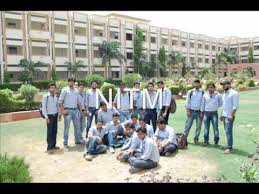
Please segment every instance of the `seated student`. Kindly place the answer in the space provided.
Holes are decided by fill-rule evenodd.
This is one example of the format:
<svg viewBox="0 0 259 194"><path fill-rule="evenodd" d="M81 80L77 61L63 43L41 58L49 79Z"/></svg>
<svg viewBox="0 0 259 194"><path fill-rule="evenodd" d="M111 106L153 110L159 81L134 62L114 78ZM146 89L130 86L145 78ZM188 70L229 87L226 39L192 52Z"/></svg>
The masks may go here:
<svg viewBox="0 0 259 194"><path fill-rule="evenodd" d="M101 153L105 153L107 150L106 146L103 143L104 138L103 140L105 129L103 126L103 125L102 121L97 121L96 126L97 127L91 127L88 133L88 138L86 143L86 147L85 147L87 151L85 152L84 156L86 160L91 161L93 157L92 156L92 155L96 155Z"/></svg>
<svg viewBox="0 0 259 194"><path fill-rule="evenodd" d="M154 142L153 143L152 139L147 137L147 133L146 128L142 128L142 127L137 130L137 134L141 142L141 147L140 145L141 151L131 155L128 160L128 163L129 161L131 168L130 166L129 172L133 174L134 173L138 172L144 169L148 169L155 168L158 164L160 157L158 148Z"/></svg>
<svg viewBox="0 0 259 194"><path fill-rule="evenodd" d="M114 148L121 147L124 143L125 139L125 135L123 133L123 129L120 122L119 118L119 114L118 113L114 113L112 116L112 121L106 125L106 129L104 137L105 139L105 144L109 147L109 151L112 153L115 153Z"/></svg>
<svg viewBox="0 0 259 194"><path fill-rule="evenodd" d="M150 139L151 138L154 136L154 130L152 126L148 124L146 124L146 122L144 118L145 117L140 117L138 121L139 121L140 128L141 127L143 127L147 129L147 135Z"/></svg>
<svg viewBox="0 0 259 194"><path fill-rule="evenodd" d="M123 145L121 149L121 151L123 151L129 149L131 144L133 135L135 131L135 126L132 124L128 124L130 123L126 124L124 130L123 128L123 133L125 136L126 137Z"/></svg>
<svg viewBox="0 0 259 194"><path fill-rule="evenodd" d="M124 129L124 126L129 123L130 124L134 124L135 128L136 129L140 127L139 123L138 122L138 116L136 114L132 114L131 117L131 119L125 121L121 124Z"/></svg>
<svg viewBox="0 0 259 194"><path fill-rule="evenodd" d="M158 127L155 133L154 138L155 144L156 142L159 149L160 154L163 156L169 156L169 155L177 150L177 141L175 132L173 128L166 124L167 123L165 119L164 118L160 118L157 123L158 123Z"/></svg>
<svg viewBox="0 0 259 194"><path fill-rule="evenodd" d="M112 121L112 117L113 113L117 112L114 108L108 109L106 104L104 103L106 102L100 102L100 109L98 111L98 120L102 120L103 122L104 127L107 123L108 123Z"/></svg>

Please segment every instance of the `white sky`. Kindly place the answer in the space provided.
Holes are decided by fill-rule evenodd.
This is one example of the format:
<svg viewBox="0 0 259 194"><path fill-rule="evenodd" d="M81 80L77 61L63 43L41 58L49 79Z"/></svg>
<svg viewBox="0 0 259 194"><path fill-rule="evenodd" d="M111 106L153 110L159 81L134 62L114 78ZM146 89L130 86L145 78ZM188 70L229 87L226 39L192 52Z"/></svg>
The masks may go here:
<svg viewBox="0 0 259 194"><path fill-rule="evenodd" d="M150 25L161 27L177 29L187 32L202 34L218 38L221 38L227 36L236 36L244 38L249 37L259 36L259 11L78 11L88 14L93 14L104 15L112 13L117 13L139 18L151 20Z"/></svg>

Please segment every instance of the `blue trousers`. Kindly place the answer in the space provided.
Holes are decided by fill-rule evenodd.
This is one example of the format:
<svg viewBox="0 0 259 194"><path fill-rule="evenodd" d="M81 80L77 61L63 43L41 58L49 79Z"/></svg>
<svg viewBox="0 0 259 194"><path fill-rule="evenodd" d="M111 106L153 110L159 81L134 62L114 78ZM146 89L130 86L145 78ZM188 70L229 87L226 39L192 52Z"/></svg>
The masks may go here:
<svg viewBox="0 0 259 194"><path fill-rule="evenodd" d="M56 145L57 128L57 122L58 124L57 117L58 119L58 114L54 114L52 115L48 115L49 121L50 121L48 125L47 123L47 149L51 149L55 147Z"/></svg>
<svg viewBox="0 0 259 194"><path fill-rule="evenodd" d="M152 123L152 124L154 131L156 130L157 120L157 114L156 109L146 109L144 115L145 122L150 125L150 120Z"/></svg>
<svg viewBox="0 0 259 194"><path fill-rule="evenodd" d="M227 143L227 147L228 149L232 149L233 147L233 119L232 122L229 118L225 117L223 119L224 129L226 133Z"/></svg>
<svg viewBox="0 0 259 194"><path fill-rule="evenodd" d="M107 147L106 146L102 144L98 144L97 142L97 138L95 137L91 137L91 138L87 140L86 147L88 153L92 155L96 155L98 154L105 153L107 151Z"/></svg>
<svg viewBox="0 0 259 194"><path fill-rule="evenodd" d="M204 116L204 127L205 125L204 132L204 139L205 143L209 143L209 134L210 124L211 122L213 127L214 133L214 143L217 144L218 144L219 138L218 121L218 113L217 111L209 112L205 111Z"/></svg>
<svg viewBox="0 0 259 194"><path fill-rule="evenodd" d="M201 129L202 122L200 116L200 111L191 111L191 113L189 117L187 119L185 125L184 133L188 138L188 135L193 123L193 120L196 120L196 130L194 140L197 140L198 141Z"/></svg>

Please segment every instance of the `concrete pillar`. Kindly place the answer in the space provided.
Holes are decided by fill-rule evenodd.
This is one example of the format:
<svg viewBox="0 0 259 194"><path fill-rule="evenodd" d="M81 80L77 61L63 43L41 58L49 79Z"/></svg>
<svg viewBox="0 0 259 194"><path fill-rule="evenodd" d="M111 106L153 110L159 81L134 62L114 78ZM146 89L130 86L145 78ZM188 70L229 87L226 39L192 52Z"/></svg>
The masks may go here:
<svg viewBox="0 0 259 194"><path fill-rule="evenodd" d="M0 65L1 71L1 83L5 82L4 81L4 67L3 52L3 44L2 39L3 41L2 25L2 17L3 19L2 15L2 11L0 11L0 63L1 67Z"/></svg>

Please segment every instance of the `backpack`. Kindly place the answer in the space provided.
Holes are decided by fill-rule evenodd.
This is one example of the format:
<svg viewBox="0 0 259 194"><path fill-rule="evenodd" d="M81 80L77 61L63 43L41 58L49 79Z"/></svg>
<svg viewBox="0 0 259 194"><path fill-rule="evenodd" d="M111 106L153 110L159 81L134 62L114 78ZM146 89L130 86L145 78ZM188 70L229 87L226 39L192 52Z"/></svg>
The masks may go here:
<svg viewBox="0 0 259 194"><path fill-rule="evenodd" d="M41 102L39 109L40 114L43 119L45 119L45 117L42 112L42 104ZM46 104L46 108L47 110L48 98L50 96L47 96Z"/></svg>
<svg viewBox="0 0 259 194"><path fill-rule="evenodd" d="M190 101L193 94L193 90L191 90L190 94L189 98L190 96ZM204 95L204 91L202 89L202 97Z"/></svg>
<svg viewBox="0 0 259 194"><path fill-rule="evenodd" d="M172 114L176 112L177 107L175 99L174 98L172 94L171 102L169 107L170 111L171 114L172 112Z"/></svg>
<svg viewBox="0 0 259 194"><path fill-rule="evenodd" d="M179 149L187 149L188 144L187 140L187 136L186 138L185 134L181 133L176 133L177 144L178 142L177 147Z"/></svg>

